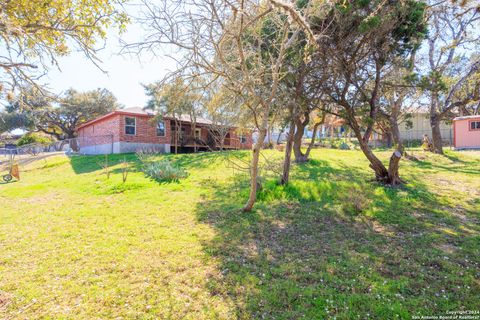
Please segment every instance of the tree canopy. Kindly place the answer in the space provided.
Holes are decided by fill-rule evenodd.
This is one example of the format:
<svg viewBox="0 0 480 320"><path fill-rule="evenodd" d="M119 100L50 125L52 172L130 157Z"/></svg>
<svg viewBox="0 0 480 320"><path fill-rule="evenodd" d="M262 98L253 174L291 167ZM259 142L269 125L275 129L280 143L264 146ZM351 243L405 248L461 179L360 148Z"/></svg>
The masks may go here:
<svg viewBox="0 0 480 320"><path fill-rule="evenodd" d="M36 85L38 80L50 66L58 66L57 58L66 55L73 50L80 50L94 63L98 65L97 46L99 40L106 38L106 29L113 26L118 27L120 31L124 30L128 19L127 15L120 9L125 0L87 0L83 1L69 0L7 0L0 2L0 94L4 94L21 87Z"/></svg>
<svg viewBox="0 0 480 320"><path fill-rule="evenodd" d="M59 139L63 139L74 138L76 134L75 130L79 125L83 123L110 112L121 107L114 95L109 91L105 89L100 89L84 92L79 92L73 89L68 90L64 95L55 100L52 100L44 96L32 87L28 92L28 94L24 93L13 103L6 108L10 116L14 116L15 114L23 119L27 119L27 124L32 128L53 136Z"/></svg>

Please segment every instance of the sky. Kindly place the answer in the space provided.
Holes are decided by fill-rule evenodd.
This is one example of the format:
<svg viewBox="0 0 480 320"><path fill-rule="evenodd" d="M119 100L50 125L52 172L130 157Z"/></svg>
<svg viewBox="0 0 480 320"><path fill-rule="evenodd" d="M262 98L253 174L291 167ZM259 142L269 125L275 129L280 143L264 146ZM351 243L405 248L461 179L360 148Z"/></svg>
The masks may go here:
<svg viewBox="0 0 480 320"><path fill-rule="evenodd" d="M105 74L90 61L80 52L72 52L69 56L60 58L59 63L61 70L52 67L43 80L53 92L59 94L70 88L80 91L92 90L98 88L105 88L109 90L117 97L118 101L126 107L141 107L145 106L147 99L141 84L147 84L159 80L170 70L174 70L175 66L173 60L159 54L155 58L145 55L139 57L119 54L121 47L119 35L113 30L109 30L104 49L99 52L98 56L102 61L101 66L107 73ZM127 32L121 35L122 40L129 42L138 41L143 37L144 32L140 26L133 23L127 26Z"/></svg>

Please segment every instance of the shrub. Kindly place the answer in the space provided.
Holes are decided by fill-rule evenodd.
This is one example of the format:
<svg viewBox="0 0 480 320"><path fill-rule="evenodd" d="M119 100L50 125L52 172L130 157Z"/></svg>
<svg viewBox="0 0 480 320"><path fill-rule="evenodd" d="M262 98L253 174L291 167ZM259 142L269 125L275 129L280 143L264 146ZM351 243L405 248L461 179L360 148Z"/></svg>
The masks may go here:
<svg viewBox="0 0 480 320"><path fill-rule="evenodd" d="M124 157L122 163L121 171L122 173L122 182L125 183L127 179L129 170L129 166L125 156Z"/></svg>
<svg viewBox="0 0 480 320"><path fill-rule="evenodd" d="M51 138L44 135L42 135L38 133L28 133L24 135L19 139L16 141L17 146L21 146L30 144L34 143L38 143L43 145L47 145L53 142Z"/></svg>
<svg viewBox="0 0 480 320"><path fill-rule="evenodd" d="M175 166L167 159L162 160L149 162L143 162L143 167L142 171L148 176L158 181L177 181L187 176L187 172L182 168Z"/></svg>
<svg viewBox="0 0 480 320"><path fill-rule="evenodd" d="M344 150L350 150L350 146L345 142L341 142L338 147L339 149Z"/></svg>
<svg viewBox="0 0 480 320"><path fill-rule="evenodd" d="M271 142L266 142L268 143L264 143L263 148L266 149L272 149L274 148L274 144Z"/></svg>

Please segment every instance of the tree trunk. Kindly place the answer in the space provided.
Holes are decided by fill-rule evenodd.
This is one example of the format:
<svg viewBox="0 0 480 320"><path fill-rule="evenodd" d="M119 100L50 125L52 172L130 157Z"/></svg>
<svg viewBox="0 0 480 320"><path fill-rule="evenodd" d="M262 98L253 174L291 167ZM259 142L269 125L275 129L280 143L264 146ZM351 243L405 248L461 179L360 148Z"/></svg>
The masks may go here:
<svg viewBox="0 0 480 320"><path fill-rule="evenodd" d="M382 133L384 137L385 141L387 147L390 148L392 147L392 139L393 141L392 133L388 131L386 131L382 132Z"/></svg>
<svg viewBox="0 0 480 320"><path fill-rule="evenodd" d="M286 125L282 127L277 137L276 144L280 144L281 137L285 130L286 126Z"/></svg>
<svg viewBox="0 0 480 320"><path fill-rule="evenodd" d="M396 116L392 116L393 117L390 117L391 137L397 149L401 148L401 152L403 153L404 145L403 147L403 142L401 137L399 128L398 123L397 117Z"/></svg>
<svg viewBox="0 0 480 320"><path fill-rule="evenodd" d="M65 133L66 135L65 139L72 139L76 138L76 134L75 131L66 131Z"/></svg>
<svg viewBox="0 0 480 320"><path fill-rule="evenodd" d="M179 133L179 129L178 125L179 125L177 121L176 120L174 121L175 125L174 138L175 146L174 151L175 149L175 154L179 153L178 152Z"/></svg>
<svg viewBox="0 0 480 320"><path fill-rule="evenodd" d="M261 149L263 145L263 142L266 136L266 128L262 128L259 132L258 140L254 145L252 152L252 156L250 172L250 189L249 198L243 209L244 212L248 212L252 210L254 205L256 201L258 185L258 167Z"/></svg>
<svg viewBox="0 0 480 320"><path fill-rule="evenodd" d="M225 142L225 137L226 139L225 135L224 137L220 139L220 151L223 151L224 144Z"/></svg>
<svg viewBox="0 0 480 320"><path fill-rule="evenodd" d="M440 128L440 119L437 113L436 115L431 116L430 123L431 121L432 133L432 138L434 153L441 154L443 154L442 138Z"/></svg>
<svg viewBox="0 0 480 320"><path fill-rule="evenodd" d="M314 145L316 136L317 135L318 127L324 122L320 122L315 124L313 129L312 138L307 149L305 154L305 158L309 159L309 155Z"/></svg>
<svg viewBox="0 0 480 320"><path fill-rule="evenodd" d="M392 185L398 185L402 183L399 173L399 167L400 161L404 153L404 149L403 142L401 138L400 131L398 125L398 115L399 109L394 109L390 118L389 121L391 132L391 136L395 144L396 149L393 153L390 159L388 170L388 183Z"/></svg>
<svg viewBox="0 0 480 320"><path fill-rule="evenodd" d="M296 131L294 135L293 144L293 150L295 157L295 162L298 163L303 163L308 161L308 157L301 151L302 141L302 140L304 133L305 128L308 124L309 120L309 116L308 113L302 115L305 116L305 120L303 121L299 118L298 117L295 121L296 125Z"/></svg>
<svg viewBox="0 0 480 320"><path fill-rule="evenodd" d="M350 125L359 143L361 149L364 154L370 163L370 168L374 171L377 181L384 183L388 183L388 171L383 164L374 154L368 145L368 140L364 139L361 133L360 128L356 122L352 123L350 119Z"/></svg>
<svg viewBox="0 0 480 320"><path fill-rule="evenodd" d="M388 172L384 165L383 164L374 154L368 145L368 142L366 142L361 138L359 139L358 139L360 147L362 151L370 163L370 168L375 172L376 180L386 183L388 179Z"/></svg>
<svg viewBox="0 0 480 320"><path fill-rule="evenodd" d="M287 136L286 146L285 151L285 155L283 167L283 171L282 176L280 182L281 185L285 185L288 184L289 180L289 176L291 164L291 155L292 151L293 139L295 131L295 123L293 119L292 119L290 123L290 127Z"/></svg>
<svg viewBox="0 0 480 320"><path fill-rule="evenodd" d="M257 198L257 190L259 189L258 172L258 168L260 156L260 152L262 148L267 133L270 108L266 107L262 115L262 119L259 130L259 135L256 143L254 144L252 152L252 157L250 171L250 189L249 198L243 209L244 212L248 212L252 210Z"/></svg>
<svg viewBox="0 0 480 320"><path fill-rule="evenodd" d="M395 150L392 155L390 159L388 171L388 178L387 183L393 186L401 184L402 182L399 175L399 165L402 155L402 154L399 150Z"/></svg>
<svg viewBox="0 0 480 320"><path fill-rule="evenodd" d="M178 128L176 128L175 135L175 154L179 153L178 152Z"/></svg>

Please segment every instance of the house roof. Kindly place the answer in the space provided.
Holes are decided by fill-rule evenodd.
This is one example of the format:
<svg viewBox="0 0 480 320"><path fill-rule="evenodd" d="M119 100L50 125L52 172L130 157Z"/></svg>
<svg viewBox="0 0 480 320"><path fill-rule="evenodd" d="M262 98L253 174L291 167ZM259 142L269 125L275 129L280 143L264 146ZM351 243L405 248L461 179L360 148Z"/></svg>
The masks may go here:
<svg viewBox="0 0 480 320"><path fill-rule="evenodd" d="M186 114L182 114L178 119L179 121L186 122L193 122L193 121L190 115ZM214 123L210 120L200 117L196 117L196 123L203 124L211 124ZM175 119L175 117L170 115L165 115L164 118L171 119Z"/></svg>
<svg viewBox="0 0 480 320"><path fill-rule="evenodd" d="M456 121L459 120L474 119L480 119L480 115L472 115L470 116L465 116L457 117L452 120Z"/></svg>
<svg viewBox="0 0 480 320"><path fill-rule="evenodd" d="M151 117L155 116L155 113L151 111L147 111L140 107L132 107L128 108L116 110L107 114L94 119L82 124L76 128L77 130L84 127L88 126L92 124L110 117L114 115L121 115L140 116ZM213 123L212 121L201 117L196 117L196 124L206 124L208 125ZM189 114L181 114L178 120L182 122L193 122ZM176 118L171 115L164 115L163 118L172 120Z"/></svg>
<svg viewBox="0 0 480 320"><path fill-rule="evenodd" d="M154 115L154 112L150 111L147 111L140 107L131 107L129 108L122 109L118 110L115 111L117 111L125 113L129 113L143 115Z"/></svg>

